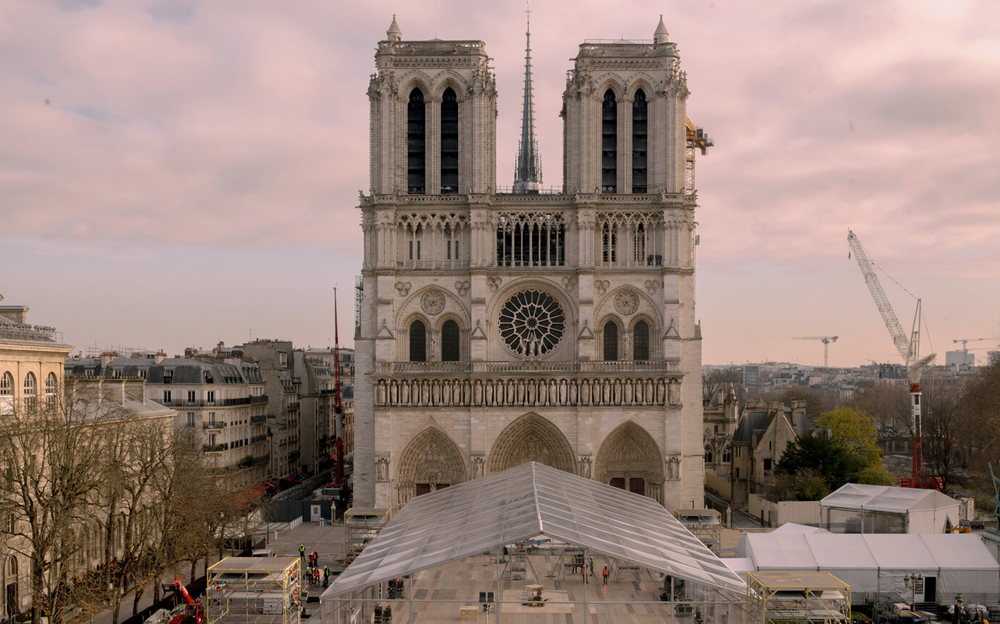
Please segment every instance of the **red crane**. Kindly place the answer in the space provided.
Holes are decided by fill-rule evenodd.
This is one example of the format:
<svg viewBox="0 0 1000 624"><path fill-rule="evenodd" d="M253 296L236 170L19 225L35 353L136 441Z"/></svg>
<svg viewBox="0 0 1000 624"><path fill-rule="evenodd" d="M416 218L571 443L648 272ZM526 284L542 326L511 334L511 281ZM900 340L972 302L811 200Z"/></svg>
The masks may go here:
<svg viewBox="0 0 1000 624"><path fill-rule="evenodd" d="M341 389L341 378L338 321L337 313L336 286L334 292L335 333L333 354L334 382L334 399L335 431L336 435L335 446L337 455L335 471L335 483L339 486L343 487L343 469L344 459L343 454L342 423L343 413Z"/></svg>
<svg viewBox="0 0 1000 624"><path fill-rule="evenodd" d="M204 624L205 618L204 605L191 597L180 578L175 578L170 582L163 585L164 591L173 591L181 598L182 603L170 610L162 609L151 616L146 622L160 624Z"/></svg>

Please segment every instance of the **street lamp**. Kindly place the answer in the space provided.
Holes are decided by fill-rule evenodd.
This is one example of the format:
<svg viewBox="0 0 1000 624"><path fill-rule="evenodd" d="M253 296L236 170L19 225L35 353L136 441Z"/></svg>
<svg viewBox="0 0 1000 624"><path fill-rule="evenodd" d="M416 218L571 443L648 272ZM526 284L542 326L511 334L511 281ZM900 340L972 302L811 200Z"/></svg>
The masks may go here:
<svg viewBox="0 0 1000 624"><path fill-rule="evenodd" d="M904 584L911 589L911 613L915 616L915 594L918 584L922 584L923 576L917 572L912 574L908 574L904 576Z"/></svg>

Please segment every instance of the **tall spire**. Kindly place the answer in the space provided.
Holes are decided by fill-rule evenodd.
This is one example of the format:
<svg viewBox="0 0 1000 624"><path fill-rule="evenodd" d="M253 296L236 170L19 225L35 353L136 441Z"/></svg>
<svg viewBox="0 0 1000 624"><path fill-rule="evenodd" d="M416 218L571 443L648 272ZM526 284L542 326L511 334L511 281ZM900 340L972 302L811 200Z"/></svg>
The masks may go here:
<svg viewBox="0 0 1000 624"><path fill-rule="evenodd" d="M538 192L542 181L541 162L535 137L530 46L530 0L526 0L528 4L527 13L526 50L523 110L522 115L522 128L517 157L514 186L514 193L521 193Z"/></svg>

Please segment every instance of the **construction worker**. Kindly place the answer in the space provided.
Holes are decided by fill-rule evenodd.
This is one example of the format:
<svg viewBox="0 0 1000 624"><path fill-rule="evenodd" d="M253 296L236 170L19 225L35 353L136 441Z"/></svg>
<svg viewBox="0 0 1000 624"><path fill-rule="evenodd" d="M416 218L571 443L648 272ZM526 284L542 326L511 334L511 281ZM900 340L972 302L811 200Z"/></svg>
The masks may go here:
<svg viewBox="0 0 1000 624"><path fill-rule="evenodd" d="M313 572L313 570L310 563L310 565L306 568L306 578L309 583L312 584Z"/></svg>
<svg viewBox="0 0 1000 624"><path fill-rule="evenodd" d="M590 573L593 577L595 575L594 572L594 558L590 556L589 561Z"/></svg>
<svg viewBox="0 0 1000 624"><path fill-rule="evenodd" d="M323 586L327 588L329 580L330 572L328 566L324 566L323 571Z"/></svg>
<svg viewBox="0 0 1000 624"><path fill-rule="evenodd" d="M305 557L305 549L304 545L300 543L298 550L300 555L300 559L304 559Z"/></svg>
<svg viewBox="0 0 1000 624"><path fill-rule="evenodd" d="M606 588L607 586L609 574L609 569L607 565L605 565L602 572L603 582L603 587Z"/></svg>
<svg viewBox="0 0 1000 624"><path fill-rule="evenodd" d="M320 571L318 567L317 567L313 569L313 580L314 586L319 586Z"/></svg>

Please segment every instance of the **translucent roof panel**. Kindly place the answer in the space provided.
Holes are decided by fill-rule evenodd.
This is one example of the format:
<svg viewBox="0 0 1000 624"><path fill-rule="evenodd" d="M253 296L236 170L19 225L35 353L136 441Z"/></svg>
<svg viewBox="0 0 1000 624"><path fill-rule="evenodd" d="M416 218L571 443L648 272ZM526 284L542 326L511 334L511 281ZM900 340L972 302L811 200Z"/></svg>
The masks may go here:
<svg viewBox="0 0 1000 624"><path fill-rule="evenodd" d="M745 592L746 584L672 515L651 499L533 462L412 499L406 505L323 594L324 601L373 584L479 554L502 546L542 535L670 575L727 590Z"/></svg>
<svg viewBox="0 0 1000 624"><path fill-rule="evenodd" d="M855 484L848 483L821 500L820 506L870 510L902 514L912 510L940 508L958 505L957 501L935 490Z"/></svg>

